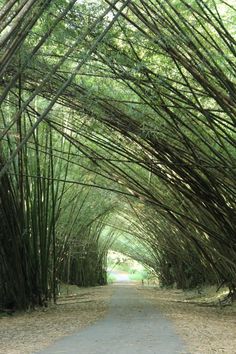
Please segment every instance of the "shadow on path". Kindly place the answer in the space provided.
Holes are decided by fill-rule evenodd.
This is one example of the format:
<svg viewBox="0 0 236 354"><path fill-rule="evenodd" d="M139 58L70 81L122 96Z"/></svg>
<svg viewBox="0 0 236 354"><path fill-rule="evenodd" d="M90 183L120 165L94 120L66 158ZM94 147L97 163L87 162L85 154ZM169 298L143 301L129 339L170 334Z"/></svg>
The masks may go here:
<svg viewBox="0 0 236 354"><path fill-rule="evenodd" d="M103 319L73 335L62 338L48 348L38 353L41 354L57 354L61 353L72 354L156 354L165 354L186 353L183 343L174 331L171 322L164 317L146 300L142 296L142 292L138 290L136 286L127 285L127 283L117 283L114 287L114 292L109 309L108 315Z"/></svg>

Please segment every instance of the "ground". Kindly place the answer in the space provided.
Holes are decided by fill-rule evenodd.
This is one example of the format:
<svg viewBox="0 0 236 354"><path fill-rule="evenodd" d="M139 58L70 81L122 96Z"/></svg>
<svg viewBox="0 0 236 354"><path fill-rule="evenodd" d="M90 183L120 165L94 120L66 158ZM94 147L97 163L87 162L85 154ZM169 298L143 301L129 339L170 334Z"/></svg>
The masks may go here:
<svg viewBox="0 0 236 354"><path fill-rule="evenodd" d="M55 340L65 335L70 334L80 329L93 323L98 319L104 317L107 309L107 305L112 292L111 288L106 287L84 288L82 289L75 286L70 286L68 295L65 287L57 305L52 305L44 309L39 309L25 313L17 313L12 316L8 315L0 318L0 354L29 354L44 348L50 344Z"/></svg>
<svg viewBox="0 0 236 354"><path fill-rule="evenodd" d="M109 310L107 316L93 325L89 326L75 334L63 338L36 354L103 354L105 353L112 354L188 354L183 342L180 337L176 334L172 324L169 320L164 317L151 301L141 294L137 286L127 285L127 282L118 282L113 287L114 291L109 306Z"/></svg>
<svg viewBox="0 0 236 354"><path fill-rule="evenodd" d="M110 297L113 290L112 287L101 287L82 289L75 287L69 288L69 297L64 293L58 302L58 305L50 306L44 310L39 310L27 313L19 313L9 316L0 317L0 353L9 354L29 354L44 348L51 343L64 335L72 333L88 325L105 316ZM190 353L197 354L225 353L230 354L236 354L236 306L228 306L224 308L203 305L201 302L206 302L204 298L196 298L197 293L191 292L184 292L177 290L166 290L143 286L136 284L141 296L144 297L155 306L164 314L173 321L178 334L182 337L186 344Z"/></svg>
<svg viewBox="0 0 236 354"><path fill-rule="evenodd" d="M216 288L213 287L204 289L202 295L199 295L197 291L188 291L184 292L180 290L147 288L144 287L140 290L145 293L145 296L155 303L159 310L174 322L177 333L183 338L190 353L195 354L213 354L217 353L236 354L236 303L232 306L220 307L217 297Z"/></svg>

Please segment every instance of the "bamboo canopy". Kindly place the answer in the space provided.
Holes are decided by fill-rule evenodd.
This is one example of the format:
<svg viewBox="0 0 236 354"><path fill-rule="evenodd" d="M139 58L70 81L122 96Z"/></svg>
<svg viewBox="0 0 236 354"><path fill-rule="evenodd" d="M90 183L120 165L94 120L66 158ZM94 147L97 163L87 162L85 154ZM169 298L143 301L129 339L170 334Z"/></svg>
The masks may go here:
<svg viewBox="0 0 236 354"><path fill-rule="evenodd" d="M52 297L56 300L57 279L87 285L106 282L104 270L107 251L113 245L155 270L164 285L176 283L180 287L194 286L204 282L227 284L233 297L236 290L236 187L235 183L236 165L236 89L235 32L236 8L231 0L164 0L105 0L97 2L69 0L54 1L42 0L0 1L0 105L1 122L0 129L0 288L0 307L13 305L24 309L31 304L40 304ZM117 241L120 234L127 233L125 246Z"/></svg>

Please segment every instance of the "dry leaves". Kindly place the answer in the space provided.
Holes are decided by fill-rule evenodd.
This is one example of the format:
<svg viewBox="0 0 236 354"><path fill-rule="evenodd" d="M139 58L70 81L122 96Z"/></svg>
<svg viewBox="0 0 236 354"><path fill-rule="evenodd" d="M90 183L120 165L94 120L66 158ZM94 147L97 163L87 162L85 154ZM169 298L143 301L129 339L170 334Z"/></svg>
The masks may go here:
<svg viewBox="0 0 236 354"><path fill-rule="evenodd" d="M62 336L71 334L77 330L90 324L103 317L106 313L108 300L112 294L112 289L108 287L100 287L81 289L77 287L70 287L70 292L69 296L62 295L57 305L52 305L43 310L41 309L28 313L18 313L13 315L0 318L0 354L29 354L44 348Z"/></svg>
<svg viewBox="0 0 236 354"><path fill-rule="evenodd" d="M195 354L211 354L219 353L236 354L236 304L222 309L219 307L205 306L194 297L188 300L190 293L179 290L174 290L150 289L144 288L142 292L144 296L157 306L160 311L173 321L177 333L183 338L190 353Z"/></svg>
<svg viewBox="0 0 236 354"><path fill-rule="evenodd" d="M101 287L81 289L74 287L70 287L70 292L69 296L63 295L56 306L51 306L43 311L42 309L28 313L18 313L12 316L2 317L0 320L0 353L9 354L30 354L47 346L62 336L73 333L73 332L90 324L103 317L106 313L108 301L112 293L112 287ZM163 313L172 320L176 328L176 332L183 338L190 353L197 354L213 354L217 353L236 354L236 306L223 308L202 306L201 301L193 296L187 299L192 294L176 290L164 290L155 288L141 287L139 289L144 297L158 308Z"/></svg>

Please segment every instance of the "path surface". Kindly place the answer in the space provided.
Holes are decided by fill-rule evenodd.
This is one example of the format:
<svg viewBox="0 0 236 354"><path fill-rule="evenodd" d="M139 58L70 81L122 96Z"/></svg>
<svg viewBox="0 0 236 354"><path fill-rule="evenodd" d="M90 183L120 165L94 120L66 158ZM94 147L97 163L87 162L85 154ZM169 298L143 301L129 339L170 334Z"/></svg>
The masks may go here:
<svg viewBox="0 0 236 354"><path fill-rule="evenodd" d="M142 291L138 290L134 285L116 285L110 306L108 315L103 319L71 336L64 337L48 348L38 353L43 354L134 354L177 354L187 353L184 348L183 344L174 331L171 322L166 319L146 300L142 296Z"/></svg>

